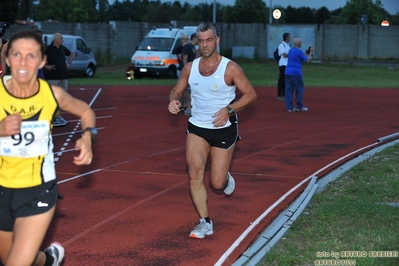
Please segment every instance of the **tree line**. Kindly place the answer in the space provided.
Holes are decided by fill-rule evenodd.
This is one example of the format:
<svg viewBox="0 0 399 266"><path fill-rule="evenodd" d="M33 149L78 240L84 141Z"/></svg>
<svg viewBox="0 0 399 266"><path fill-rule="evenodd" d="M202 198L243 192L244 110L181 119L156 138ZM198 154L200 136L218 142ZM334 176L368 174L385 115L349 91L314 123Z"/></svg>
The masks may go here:
<svg viewBox="0 0 399 266"><path fill-rule="evenodd" d="M111 4L106 0L8 0L0 2L0 21L13 23L17 20L44 21L51 20L65 22L96 23L107 23L111 21L127 21L161 23L168 23L172 20L183 21L213 21L213 3L201 3L197 5L191 5L187 2L181 3L180 1L162 2L158 0L116 0ZM277 21L273 19L274 23L343 24L373 24L378 25L384 20L388 20L391 25L399 25L399 13L391 14L385 10L380 0L348 0L344 7L333 10L322 7L317 9L306 7L295 8L291 6L285 7L273 6L272 10L278 8L281 12L281 18ZM263 0L235 0L234 5L222 5L216 2L216 14L217 22L230 23L269 23L270 9Z"/></svg>

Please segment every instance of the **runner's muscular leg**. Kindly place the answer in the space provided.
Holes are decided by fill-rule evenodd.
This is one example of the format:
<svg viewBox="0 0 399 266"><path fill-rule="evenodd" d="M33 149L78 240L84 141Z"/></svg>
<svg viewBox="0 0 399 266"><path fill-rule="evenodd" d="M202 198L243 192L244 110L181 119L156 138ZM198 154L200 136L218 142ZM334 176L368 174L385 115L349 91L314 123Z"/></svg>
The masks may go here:
<svg viewBox="0 0 399 266"><path fill-rule="evenodd" d="M17 218L14 225L13 236L13 241L5 266L12 265L27 265L42 266L45 262L45 253L38 251L53 217L55 210L55 206L45 213L26 217Z"/></svg>
<svg viewBox="0 0 399 266"><path fill-rule="evenodd" d="M12 240L12 232L4 231L0 231L0 260L3 265L5 265L6 260L8 256L10 248L11 248Z"/></svg>
<svg viewBox="0 0 399 266"><path fill-rule="evenodd" d="M192 133L188 133L186 141L186 158L188 166L189 175L190 183L190 190L192 199L195 206L200 217L203 218L208 217L207 198L207 193L206 188L204 182L205 168L210 147L208 143L202 138Z"/></svg>
<svg viewBox="0 0 399 266"><path fill-rule="evenodd" d="M12 232L4 231L0 231L0 259L1 265L5 265L11 247L13 234ZM33 265L44 265L46 258L44 252L39 251L36 255L35 262Z"/></svg>
<svg viewBox="0 0 399 266"><path fill-rule="evenodd" d="M229 149L225 149L216 147L211 147L210 154L211 161L210 172L210 179L211 183L214 188L219 190L224 188L226 184L228 176L227 174L229 170L232 157L234 152L235 144Z"/></svg>

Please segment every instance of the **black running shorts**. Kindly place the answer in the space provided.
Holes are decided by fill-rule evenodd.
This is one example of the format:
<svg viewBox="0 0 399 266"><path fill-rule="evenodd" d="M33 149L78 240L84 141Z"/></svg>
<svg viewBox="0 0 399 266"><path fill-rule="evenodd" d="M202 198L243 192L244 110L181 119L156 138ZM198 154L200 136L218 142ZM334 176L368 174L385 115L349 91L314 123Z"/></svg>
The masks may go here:
<svg viewBox="0 0 399 266"><path fill-rule="evenodd" d="M16 218L22 217L26 217L47 212L56 204L58 197L58 189L56 180L54 180L31 188L15 189L5 188L0 185L0 230L5 231L12 231L14 224Z"/></svg>
<svg viewBox="0 0 399 266"><path fill-rule="evenodd" d="M196 135L202 138L208 142L211 146L220 148L229 149L241 138L238 134L238 124L232 123L229 127L218 129L210 129L198 127L189 122L188 121L187 133L191 133Z"/></svg>

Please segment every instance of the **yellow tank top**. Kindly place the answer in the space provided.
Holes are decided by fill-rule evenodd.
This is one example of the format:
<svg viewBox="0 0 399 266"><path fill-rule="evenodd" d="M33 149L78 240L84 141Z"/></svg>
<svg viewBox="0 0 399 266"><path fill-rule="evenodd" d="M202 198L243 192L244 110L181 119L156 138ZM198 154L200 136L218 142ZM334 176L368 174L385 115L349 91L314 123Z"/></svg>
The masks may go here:
<svg viewBox="0 0 399 266"><path fill-rule="evenodd" d="M6 89L2 78L0 86L0 122L8 115L19 113L23 120L20 134L8 137L0 137L0 186L11 188L26 188L35 186L56 179L51 131L52 133L52 121L59 109L59 107L52 90L50 86L45 80L39 79L39 89L37 93L27 98L18 98L10 94Z"/></svg>

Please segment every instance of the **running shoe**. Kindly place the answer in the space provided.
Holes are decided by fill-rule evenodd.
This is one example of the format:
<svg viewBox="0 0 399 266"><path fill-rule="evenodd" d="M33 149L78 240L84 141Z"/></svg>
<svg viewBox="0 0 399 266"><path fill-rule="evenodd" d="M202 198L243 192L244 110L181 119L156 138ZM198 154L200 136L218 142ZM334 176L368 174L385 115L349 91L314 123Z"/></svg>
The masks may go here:
<svg viewBox="0 0 399 266"><path fill-rule="evenodd" d="M53 257L54 259L52 266L59 266L61 263L64 257L65 251L64 247L58 242L53 242L49 247L44 250L45 253L47 253Z"/></svg>
<svg viewBox="0 0 399 266"><path fill-rule="evenodd" d="M228 176L229 176L227 185L225 189L224 188L224 192L226 195L230 195L234 192L235 188L235 181L234 179L228 171Z"/></svg>
<svg viewBox="0 0 399 266"><path fill-rule="evenodd" d="M68 123L63 117L59 117L53 120L53 126L55 127L59 127L67 125Z"/></svg>
<svg viewBox="0 0 399 266"><path fill-rule="evenodd" d="M209 223L208 224L204 218L201 218L200 220L200 224L195 227L193 231L192 230L189 236L191 238L198 238L202 239L203 238L207 235L212 235L213 233L213 225L212 221Z"/></svg>
<svg viewBox="0 0 399 266"><path fill-rule="evenodd" d="M307 107L304 107L300 108L294 108L294 111L297 112L304 112L308 111L308 108Z"/></svg>

